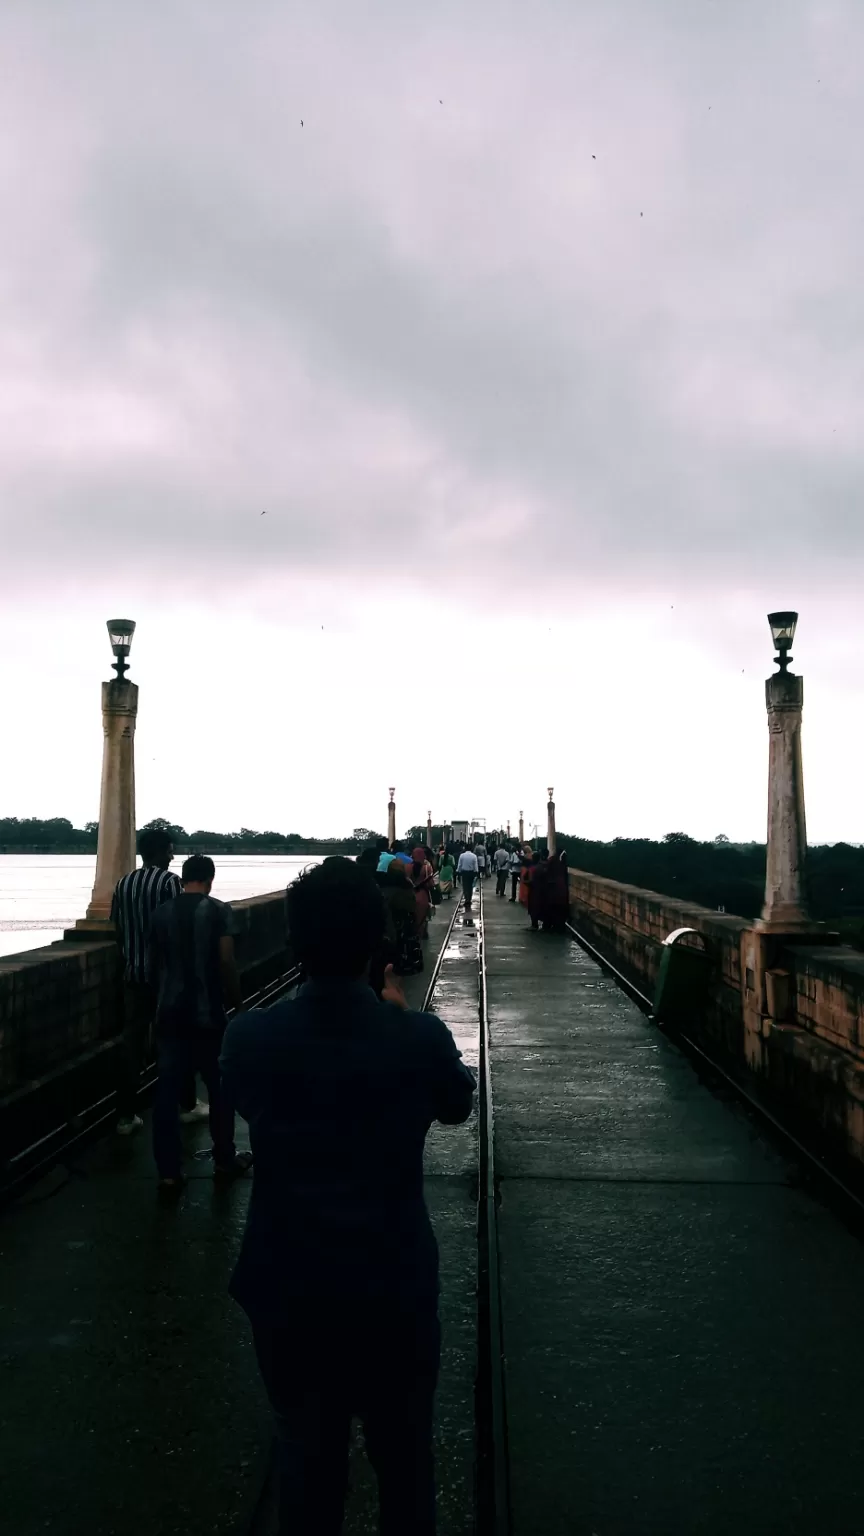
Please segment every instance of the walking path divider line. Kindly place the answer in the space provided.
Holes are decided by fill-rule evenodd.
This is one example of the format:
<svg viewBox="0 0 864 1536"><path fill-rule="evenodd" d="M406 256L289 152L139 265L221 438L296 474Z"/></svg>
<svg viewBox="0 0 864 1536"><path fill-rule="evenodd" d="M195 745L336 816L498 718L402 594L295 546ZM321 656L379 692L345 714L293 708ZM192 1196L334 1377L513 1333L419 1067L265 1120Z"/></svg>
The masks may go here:
<svg viewBox="0 0 864 1536"><path fill-rule="evenodd" d="M477 1525L479 1536L510 1536L510 1502L506 1402L505 1365L497 1215L498 1194L495 1171L494 1112L488 1004L482 875L479 881L480 929L478 951L479 1074L478 1287L477 1479L478 1493Z"/></svg>

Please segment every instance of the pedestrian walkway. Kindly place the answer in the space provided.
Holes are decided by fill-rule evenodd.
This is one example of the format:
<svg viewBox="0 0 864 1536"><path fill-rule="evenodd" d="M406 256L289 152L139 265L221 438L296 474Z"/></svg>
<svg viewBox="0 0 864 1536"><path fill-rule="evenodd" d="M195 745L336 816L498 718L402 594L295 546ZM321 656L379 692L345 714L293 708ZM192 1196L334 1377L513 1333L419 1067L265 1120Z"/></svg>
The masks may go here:
<svg viewBox="0 0 864 1536"><path fill-rule="evenodd" d="M864 1357L860 1313L864 1284L864 1245L801 1187L797 1170L775 1151L741 1109L709 1091L690 1064L571 940L532 932L522 909L491 897L485 902L485 938L495 1122L507 1414L513 1536L725 1536L733 1530L769 1536L848 1536L864 1531L864 1463L861 1458L860 1394Z"/></svg>

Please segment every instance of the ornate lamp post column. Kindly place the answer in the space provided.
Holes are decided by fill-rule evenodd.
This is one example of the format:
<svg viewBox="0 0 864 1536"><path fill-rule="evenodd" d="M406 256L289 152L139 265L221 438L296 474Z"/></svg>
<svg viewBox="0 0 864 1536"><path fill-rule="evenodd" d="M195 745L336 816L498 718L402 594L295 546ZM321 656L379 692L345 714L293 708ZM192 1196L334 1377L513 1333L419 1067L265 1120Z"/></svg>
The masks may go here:
<svg viewBox="0 0 864 1536"><path fill-rule="evenodd" d="M430 849L432 846L432 829L431 810L427 810L427 845Z"/></svg>
<svg viewBox="0 0 864 1536"><path fill-rule="evenodd" d="M103 753L96 872L92 894L85 918L75 925L78 930L91 931L110 928L110 912L114 887L120 878L134 869L136 860L135 778L134 771L134 737L138 703L138 686L126 679L127 661L135 628L134 620L109 620L107 626L115 659L116 678L102 684Z"/></svg>
<svg viewBox="0 0 864 1536"><path fill-rule="evenodd" d="M388 844L391 850L396 840L396 824L395 787L389 788L388 823Z"/></svg>
<svg viewBox="0 0 864 1536"><path fill-rule="evenodd" d="M520 845L524 844L524 813L520 809L518 822L519 834L519 841Z"/></svg>
<svg viewBox="0 0 864 1536"><path fill-rule="evenodd" d="M553 858L557 851L555 816L554 792L553 788L549 786L548 793L547 818L547 841L548 855Z"/></svg>
<svg viewBox="0 0 864 1536"><path fill-rule="evenodd" d="M765 682L769 735L769 779L765 902L760 927L767 931L788 932L813 926L807 914L806 877L806 834L801 741L803 698L803 679L787 670L798 617L795 612L777 612L767 616L778 653L776 659L779 670Z"/></svg>

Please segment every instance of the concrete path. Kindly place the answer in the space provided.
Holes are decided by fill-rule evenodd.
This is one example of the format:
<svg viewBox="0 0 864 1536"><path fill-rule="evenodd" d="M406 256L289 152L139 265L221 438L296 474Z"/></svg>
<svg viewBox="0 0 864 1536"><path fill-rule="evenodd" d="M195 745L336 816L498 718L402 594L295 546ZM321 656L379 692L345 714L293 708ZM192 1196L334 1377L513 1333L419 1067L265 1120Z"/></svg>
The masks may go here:
<svg viewBox="0 0 864 1536"><path fill-rule="evenodd" d="M0 1215L0 1527L17 1536L207 1536L248 1531L265 1479L271 1428L244 1317L225 1290L245 1220L249 1185L215 1188L209 1171L207 1126L188 1131L190 1184L179 1204L167 1207L157 1201L148 1127L129 1142L109 1137L52 1174ZM451 1536L467 1532L465 1509L470 1507L472 1437L468 1425L473 1384L474 1231L471 1180L473 1133L468 1127L437 1135L430 1147L430 1204L443 1241L445 1351L441 1398L442 1533ZM476 965L460 938L446 966L443 994L451 1005L454 1028L468 1030L468 1046L476 1049ZM425 975L411 980L412 1001L419 1005L450 916L446 904L433 922ZM373 1530L371 1491L364 1472L354 1496L348 1531ZM469 1004L472 983L475 997L473 1037Z"/></svg>
<svg viewBox="0 0 864 1536"><path fill-rule="evenodd" d="M485 926L496 1133L513 1536L725 1536L734 1531L769 1536L850 1536L864 1531L864 1467L860 1408L864 1347L860 1318L864 1284L864 1245L793 1182L797 1173L770 1146L743 1112L705 1088L692 1067L570 940L531 932L522 909L491 894L486 901Z"/></svg>

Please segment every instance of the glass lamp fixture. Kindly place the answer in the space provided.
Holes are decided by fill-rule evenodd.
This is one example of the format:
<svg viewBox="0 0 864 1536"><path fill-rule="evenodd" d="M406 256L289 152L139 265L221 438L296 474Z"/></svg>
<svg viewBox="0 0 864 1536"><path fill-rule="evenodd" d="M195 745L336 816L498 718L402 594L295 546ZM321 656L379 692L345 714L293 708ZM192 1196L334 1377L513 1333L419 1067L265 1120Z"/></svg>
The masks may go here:
<svg viewBox="0 0 864 1536"><path fill-rule="evenodd" d="M128 658L136 626L135 622L127 619L116 619L107 621L107 627L112 650L116 659L113 665L119 679L123 678L128 669Z"/></svg>
<svg viewBox="0 0 864 1536"><path fill-rule="evenodd" d="M768 619L774 644L778 654L775 658L781 672L787 672L789 662L793 659L791 655L791 646L793 642L798 619L797 611L779 611L768 614Z"/></svg>

